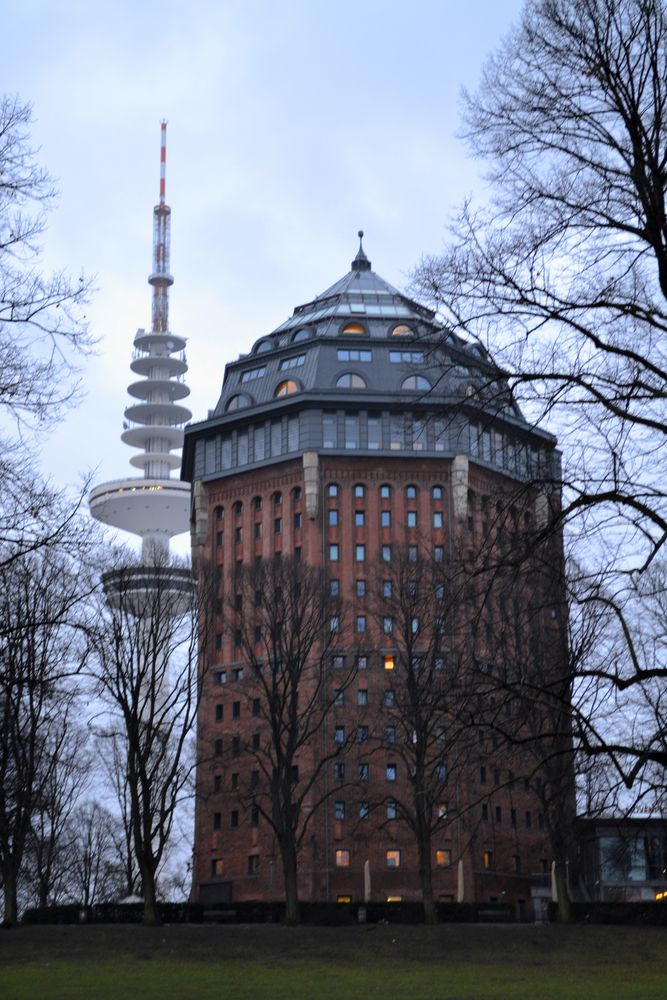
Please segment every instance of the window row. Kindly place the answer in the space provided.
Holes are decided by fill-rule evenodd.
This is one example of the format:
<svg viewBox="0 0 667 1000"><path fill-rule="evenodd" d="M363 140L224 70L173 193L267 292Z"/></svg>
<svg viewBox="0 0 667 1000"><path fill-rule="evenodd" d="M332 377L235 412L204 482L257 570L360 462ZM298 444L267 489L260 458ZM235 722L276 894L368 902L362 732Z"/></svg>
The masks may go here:
<svg viewBox="0 0 667 1000"><path fill-rule="evenodd" d="M299 421L297 417L283 418L277 419L197 442L196 448L195 465L198 475L208 475L298 451L300 444Z"/></svg>
<svg viewBox="0 0 667 1000"><path fill-rule="evenodd" d="M356 508L353 512L354 527L366 527L366 510ZM405 514L405 525L409 528L418 528L418 511L409 509ZM444 528L444 511L433 511L431 518L432 527L437 530ZM380 527L387 528L392 527L392 512L388 510L380 510L379 515ZM327 510L327 522L330 527L336 526L340 523L339 510L332 507Z"/></svg>
<svg viewBox="0 0 667 1000"><path fill-rule="evenodd" d="M274 337L268 337L261 340L255 345L253 351L255 355L260 354L286 346L290 343L300 343L316 337L316 329L309 326L300 326L293 335L285 334ZM352 336L369 336L369 330L365 321L344 321L337 331L339 335ZM386 329L387 336L417 336L419 331L414 327L402 322L395 322ZM368 305L363 307L371 316L376 309L377 315L381 315L381 306ZM327 335L331 333L328 321L323 330Z"/></svg>
<svg viewBox="0 0 667 1000"><path fill-rule="evenodd" d="M389 484L383 484L378 488L378 492L381 499L386 500L390 500L396 488ZM419 489L415 484L410 484L403 488L406 500L417 500ZM330 498L338 498L341 489L338 483L329 483L326 487L326 495ZM353 494L356 499L364 499L367 493L367 488L363 483L358 483L353 486ZM444 497L444 487L440 485L435 485L431 487L431 496L433 500L442 500Z"/></svg>
<svg viewBox="0 0 667 1000"><path fill-rule="evenodd" d="M390 848L385 850L385 867L392 869L400 868L402 864L402 851L398 848ZM337 868L347 868L351 866L352 860L352 851L348 848L335 849L335 864ZM451 849L436 849L435 854L435 866L438 868L450 868L452 865L452 854Z"/></svg>
<svg viewBox="0 0 667 1000"><path fill-rule="evenodd" d="M356 543L353 549L355 563L364 563L371 550L363 543ZM329 562L334 563L339 562L341 558L341 546L337 543L329 543L327 551ZM380 560L385 563L392 563L393 551L391 544L382 544L379 549ZM419 547L415 545L408 545L406 551L408 562L415 563L419 562ZM435 562L439 563L443 562L445 553L444 546L433 546L432 557ZM332 597L337 595L331 590ZM329 583L338 583L333 580ZM377 558L374 553L373 559Z"/></svg>

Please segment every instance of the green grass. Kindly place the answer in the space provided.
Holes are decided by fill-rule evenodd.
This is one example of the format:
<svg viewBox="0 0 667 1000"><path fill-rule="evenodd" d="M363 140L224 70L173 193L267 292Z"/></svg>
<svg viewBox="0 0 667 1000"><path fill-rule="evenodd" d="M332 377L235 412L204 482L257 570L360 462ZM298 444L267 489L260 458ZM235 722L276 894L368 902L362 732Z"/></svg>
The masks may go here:
<svg viewBox="0 0 667 1000"><path fill-rule="evenodd" d="M392 926L343 928L225 927L167 927L155 930L139 927L27 927L0 935L0 996L5 1000L111 1000L117 998L268 1000L395 1000L636 1000L667 1000L667 931L659 928L452 926L433 928Z"/></svg>

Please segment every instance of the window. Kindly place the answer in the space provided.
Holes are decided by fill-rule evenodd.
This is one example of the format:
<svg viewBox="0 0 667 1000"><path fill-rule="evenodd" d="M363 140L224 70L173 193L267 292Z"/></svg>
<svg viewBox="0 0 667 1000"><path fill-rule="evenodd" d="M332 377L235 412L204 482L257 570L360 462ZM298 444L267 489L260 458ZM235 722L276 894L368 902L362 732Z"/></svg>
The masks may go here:
<svg viewBox="0 0 667 1000"><path fill-rule="evenodd" d="M384 598L388 598L392 596L392 580L384 580L382 586L382 594Z"/></svg>
<svg viewBox="0 0 667 1000"><path fill-rule="evenodd" d="M213 878L217 878L223 876L223 863L222 859L212 859L211 864L211 874Z"/></svg>
<svg viewBox="0 0 667 1000"><path fill-rule="evenodd" d="M252 369L246 370L241 377L241 382L244 383L255 380L264 376L266 372L266 366L262 366Z"/></svg>
<svg viewBox="0 0 667 1000"><path fill-rule="evenodd" d="M214 742L214 752L215 756L221 756L223 752L223 739L216 739Z"/></svg>
<svg viewBox="0 0 667 1000"><path fill-rule="evenodd" d="M336 726L334 732L334 742L342 745L345 741L345 731L344 726Z"/></svg>
<svg viewBox="0 0 667 1000"><path fill-rule="evenodd" d="M405 336L414 334L413 328L408 325L404 324L398 324L392 329L391 334L393 336Z"/></svg>
<svg viewBox="0 0 667 1000"><path fill-rule="evenodd" d="M518 874L521 870L521 865L520 856L516 854L512 856L513 866L514 872Z"/></svg>
<svg viewBox="0 0 667 1000"><path fill-rule="evenodd" d="M380 449L382 445L381 420L379 417L371 417L369 416L367 420L367 432L368 450L376 450Z"/></svg>
<svg viewBox="0 0 667 1000"><path fill-rule="evenodd" d="M337 354L337 359L340 361L358 361L367 363L372 361L372 350L348 349L338 349Z"/></svg>
<svg viewBox="0 0 667 1000"><path fill-rule="evenodd" d="M483 865L484 869L488 870L492 869L493 865L493 853L489 850L485 850L483 853Z"/></svg>
<svg viewBox="0 0 667 1000"><path fill-rule="evenodd" d="M365 494L365 489L364 485L360 484L356 484L354 487L354 497L358 499L364 498Z"/></svg>
<svg viewBox="0 0 667 1000"><path fill-rule="evenodd" d="M383 545L381 548L381 553L382 561L387 562L391 561L391 545Z"/></svg>
<svg viewBox="0 0 667 1000"><path fill-rule="evenodd" d="M418 547L415 545L408 545L408 560L411 562L417 562L418 558Z"/></svg>
<svg viewBox="0 0 667 1000"><path fill-rule="evenodd" d="M438 804L437 811L439 819L443 819L447 817L448 811L448 802L442 802Z"/></svg>
<svg viewBox="0 0 667 1000"><path fill-rule="evenodd" d="M365 334L366 332L365 328L363 324L359 322L350 322L345 325L342 330L341 333L345 335L356 334Z"/></svg>
<svg viewBox="0 0 667 1000"><path fill-rule="evenodd" d="M355 588L357 597L364 597L366 593L366 581L363 579L357 579Z"/></svg>
<svg viewBox="0 0 667 1000"><path fill-rule="evenodd" d="M386 802L386 820L392 820L397 819L398 815L398 809L396 801L391 799Z"/></svg>
<svg viewBox="0 0 667 1000"><path fill-rule="evenodd" d="M368 690L365 688L360 688L357 692L357 705L363 707L368 706Z"/></svg>
<svg viewBox="0 0 667 1000"><path fill-rule="evenodd" d="M230 813L230 828L234 829L238 828L239 822L239 810L232 810Z"/></svg>
<svg viewBox="0 0 667 1000"><path fill-rule="evenodd" d="M222 778L220 774L215 774L213 780L213 793L219 793L222 788Z"/></svg>
<svg viewBox="0 0 667 1000"><path fill-rule="evenodd" d="M380 519L381 527L385 528L389 528L391 525L391 512L387 510L383 510L380 515Z"/></svg>
<svg viewBox="0 0 667 1000"><path fill-rule="evenodd" d="M216 532L216 547L221 548L224 544L224 531L221 530Z"/></svg>
<svg viewBox="0 0 667 1000"><path fill-rule="evenodd" d="M336 780L344 780L345 776L345 764L342 762L334 762L334 776Z"/></svg>
<svg viewBox="0 0 667 1000"><path fill-rule="evenodd" d="M437 562L444 562L444 547L440 546L434 546L434 560Z"/></svg>
<svg viewBox="0 0 667 1000"><path fill-rule="evenodd" d="M232 756L237 757L240 755L240 737L236 734L232 739Z"/></svg>
<svg viewBox="0 0 667 1000"><path fill-rule="evenodd" d="M391 635L393 631L393 621L392 617L386 616L383 619L383 631L385 635Z"/></svg>
<svg viewBox="0 0 667 1000"><path fill-rule="evenodd" d="M397 775L397 768L395 763L388 763L386 766L386 780L391 782L396 781Z"/></svg>
<svg viewBox="0 0 667 1000"><path fill-rule="evenodd" d="M260 858L259 854L252 854L248 856L248 874L255 874L259 871L260 865Z"/></svg>
<svg viewBox="0 0 667 1000"><path fill-rule="evenodd" d="M297 393L299 389L297 382L292 379L288 379L278 384L273 396L277 398L291 394Z"/></svg>
<svg viewBox="0 0 667 1000"><path fill-rule="evenodd" d="M436 861L436 867L443 868L451 867L451 849L436 849L435 855Z"/></svg>
<svg viewBox="0 0 667 1000"><path fill-rule="evenodd" d="M516 810L515 808L511 808L510 813L510 821L512 828L516 827L517 817Z"/></svg>
<svg viewBox="0 0 667 1000"><path fill-rule="evenodd" d="M368 669L368 655L358 655L356 658L356 665L357 669Z"/></svg>
<svg viewBox="0 0 667 1000"><path fill-rule="evenodd" d="M329 526L338 526L338 510L334 508L328 509L328 522Z"/></svg>
<svg viewBox="0 0 667 1000"><path fill-rule="evenodd" d="M402 450L404 447L404 421L402 416L393 414L390 418L390 450Z"/></svg>
<svg viewBox="0 0 667 1000"><path fill-rule="evenodd" d="M442 529L444 525L443 513L440 511L435 511L433 514L433 527L436 529Z"/></svg>
<svg viewBox="0 0 667 1000"><path fill-rule="evenodd" d="M488 821L488 805L489 804L483 803L481 809L481 817L484 822Z"/></svg>
<svg viewBox="0 0 667 1000"><path fill-rule="evenodd" d="M416 364L423 363L424 357L423 352L419 351L389 351L389 359L391 363L401 363Z"/></svg>
<svg viewBox="0 0 667 1000"><path fill-rule="evenodd" d="M215 679L215 683L219 685L225 685L227 682L227 673L225 669L221 671L216 671L214 675Z"/></svg>
<svg viewBox="0 0 667 1000"><path fill-rule="evenodd" d="M391 495L391 486L387 484L380 485L380 497L383 499L390 499Z"/></svg>
<svg viewBox="0 0 667 1000"><path fill-rule="evenodd" d="M259 540L262 536L262 525L260 521L254 525L254 538Z"/></svg>
<svg viewBox="0 0 667 1000"><path fill-rule="evenodd" d="M339 560L339 548L338 544L329 544L329 560L333 562Z"/></svg>
<svg viewBox="0 0 667 1000"><path fill-rule="evenodd" d="M384 728L384 736L385 742L392 744L396 743L396 727L393 725L386 725Z"/></svg>
<svg viewBox="0 0 667 1000"><path fill-rule="evenodd" d="M395 707L395 689L386 689L384 693L383 701L384 707Z"/></svg>
<svg viewBox="0 0 667 1000"><path fill-rule="evenodd" d="M232 718L236 719L240 718L241 710L241 705L240 701L234 701L232 707Z"/></svg>
<svg viewBox="0 0 667 1000"><path fill-rule="evenodd" d="M500 806L496 806L495 809L495 817L496 823L501 824L502 822L502 809Z"/></svg>
<svg viewBox="0 0 667 1000"><path fill-rule="evenodd" d="M355 546L355 561L360 562L365 561L365 544L359 544Z"/></svg>
<svg viewBox="0 0 667 1000"><path fill-rule="evenodd" d="M240 525L235 528L235 542L238 544L242 543L243 539L243 529Z"/></svg>
<svg viewBox="0 0 667 1000"><path fill-rule="evenodd" d="M282 534L282 518L279 517L274 519L274 534Z"/></svg>
<svg viewBox="0 0 667 1000"><path fill-rule="evenodd" d="M239 774L235 772L231 774L230 786L232 791L238 790L239 782Z"/></svg>
<svg viewBox="0 0 667 1000"><path fill-rule="evenodd" d="M361 725L357 727L357 743L363 743L368 742L369 730L367 725Z"/></svg>
<svg viewBox="0 0 667 1000"><path fill-rule="evenodd" d="M360 820L368 820L370 815L370 802L363 800L359 804L359 808L358 812Z"/></svg>
<svg viewBox="0 0 667 1000"><path fill-rule="evenodd" d="M300 328L294 335L292 339L293 342L300 342L310 338L311 334L307 328Z"/></svg>
<svg viewBox="0 0 667 1000"><path fill-rule="evenodd" d="M359 419L358 415L346 415L344 422L344 428L345 436L344 445L346 449L356 449L360 447L360 436Z"/></svg>
<svg viewBox="0 0 667 1000"><path fill-rule="evenodd" d="M305 353L300 355L282 359L279 365L279 370L282 371L302 366L305 362Z"/></svg>
<svg viewBox="0 0 667 1000"><path fill-rule="evenodd" d="M359 780L365 782L369 781L369 763L363 762L358 765L358 774Z"/></svg>
<svg viewBox="0 0 667 1000"><path fill-rule="evenodd" d="M334 811L336 820L341 821L345 819L346 805L344 801L335 801L335 809Z"/></svg>
<svg viewBox="0 0 667 1000"><path fill-rule="evenodd" d="M365 512L362 510L356 510L354 516L355 527L363 527L365 524Z"/></svg>
<svg viewBox="0 0 667 1000"><path fill-rule="evenodd" d="M356 373L344 373L337 378L336 385L337 388L366 388L366 381L362 376Z"/></svg>
<svg viewBox="0 0 667 1000"><path fill-rule="evenodd" d="M322 436L324 448L335 448L337 445L337 432L336 415L324 413L322 420Z"/></svg>
<svg viewBox="0 0 667 1000"><path fill-rule="evenodd" d="M215 508L215 520L219 522L224 520L224 509L221 505Z"/></svg>
<svg viewBox="0 0 667 1000"><path fill-rule="evenodd" d="M481 768L480 766L480 774L479 778L480 784L485 784L486 782L486 767L482 766Z"/></svg>
<svg viewBox="0 0 667 1000"><path fill-rule="evenodd" d="M386 862L386 866L389 868L399 868L401 864L401 853L400 849L388 849L385 854Z"/></svg>
<svg viewBox="0 0 667 1000"><path fill-rule="evenodd" d="M344 689L336 689L334 696L334 701L333 703L335 707L343 707L345 700L345 694Z"/></svg>
<svg viewBox="0 0 667 1000"><path fill-rule="evenodd" d="M216 634L215 639L215 648L217 651L222 650L223 646L223 635L221 632Z"/></svg>
<svg viewBox="0 0 667 1000"><path fill-rule="evenodd" d="M259 733L254 733L252 736L252 750L259 750L260 746L260 737Z"/></svg>
<svg viewBox="0 0 667 1000"><path fill-rule="evenodd" d="M407 512L407 528L417 528L417 512L415 511L411 510Z"/></svg>
<svg viewBox="0 0 667 1000"><path fill-rule="evenodd" d="M337 849L335 852L335 863L336 867L346 868L350 866L350 849Z"/></svg>
<svg viewBox="0 0 667 1000"><path fill-rule="evenodd" d="M237 668L233 668L232 673L232 681L239 681L243 680L244 675L244 671L242 667Z"/></svg>
<svg viewBox="0 0 667 1000"><path fill-rule="evenodd" d="M294 529L297 530L302 528L302 516L301 512L296 512L293 516Z"/></svg>
<svg viewBox="0 0 667 1000"><path fill-rule="evenodd" d="M330 483L327 488L327 497L338 497L338 484Z"/></svg>
<svg viewBox="0 0 667 1000"><path fill-rule="evenodd" d="M442 486L433 486L432 491L432 498L435 500L443 500L443 490Z"/></svg>
<svg viewBox="0 0 667 1000"><path fill-rule="evenodd" d="M335 597L339 596L340 590L340 581L337 579L329 579L329 594L331 597Z"/></svg>
<svg viewBox="0 0 667 1000"><path fill-rule="evenodd" d="M401 388L404 390L416 390L425 391L430 390L431 385L428 379L421 375L409 375L402 381Z"/></svg>
<svg viewBox="0 0 667 1000"><path fill-rule="evenodd" d="M346 659L345 655L338 654L333 656L333 664L334 668L340 669L345 667Z"/></svg>
<svg viewBox="0 0 667 1000"><path fill-rule="evenodd" d="M356 633L366 633L367 619L365 615L361 615L356 617Z"/></svg>
<svg viewBox="0 0 667 1000"><path fill-rule="evenodd" d="M394 654L388 654L383 656L383 663L385 671L390 671L394 670L395 664Z"/></svg>
<svg viewBox="0 0 667 1000"><path fill-rule="evenodd" d="M253 698L252 703L252 716L260 716L260 698Z"/></svg>
<svg viewBox="0 0 667 1000"><path fill-rule="evenodd" d="M338 615L334 615L330 617L329 627L332 634L339 632L340 624L340 619Z"/></svg>

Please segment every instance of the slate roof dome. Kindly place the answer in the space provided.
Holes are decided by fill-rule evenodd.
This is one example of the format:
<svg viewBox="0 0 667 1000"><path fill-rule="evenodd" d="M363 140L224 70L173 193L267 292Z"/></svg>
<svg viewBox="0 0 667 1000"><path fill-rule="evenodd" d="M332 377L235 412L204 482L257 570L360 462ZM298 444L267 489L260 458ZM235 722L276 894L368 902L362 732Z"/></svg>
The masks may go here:
<svg viewBox="0 0 667 1000"><path fill-rule="evenodd" d="M359 247L348 272L314 299L295 308L291 317L255 342L251 352L226 365L220 398L207 421L187 427L183 461L183 477L190 479L239 467L238 429L246 427L253 443L245 444L245 429L241 433L241 464L273 461L278 453L277 430L272 445L262 441L258 421L283 415L293 421L282 442L285 454L301 451L325 448L373 452L474 452L478 445L471 445L471 421L479 441L488 422L501 420L512 427L512 434L538 434L553 447L553 438L531 429L512 400L508 388L485 350L454 335L439 323L434 312L403 294L375 272L364 250L360 230ZM480 453L506 464L503 449L480 444ZM222 435L215 448L209 444L209 459L205 460L202 436Z"/></svg>

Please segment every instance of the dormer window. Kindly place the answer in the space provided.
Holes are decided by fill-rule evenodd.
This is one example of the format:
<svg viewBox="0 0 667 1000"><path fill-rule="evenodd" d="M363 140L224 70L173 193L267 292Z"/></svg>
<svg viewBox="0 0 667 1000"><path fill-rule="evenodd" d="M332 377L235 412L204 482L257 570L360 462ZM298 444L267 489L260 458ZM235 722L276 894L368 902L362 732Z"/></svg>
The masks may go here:
<svg viewBox="0 0 667 1000"><path fill-rule="evenodd" d="M297 382L291 379L280 382L275 391L274 396L276 398L296 393L299 391L299 386Z"/></svg>
<svg viewBox="0 0 667 1000"><path fill-rule="evenodd" d="M427 391L431 389L431 384L424 376L418 375L411 375L403 380L401 388L405 390L418 390Z"/></svg>
<svg viewBox="0 0 667 1000"><path fill-rule="evenodd" d="M359 389L366 388L366 382L362 376L356 373L344 373L336 380L336 388L348 388Z"/></svg>
<svg viewBox="0 0 667 1000"><path fill-rule="evenodd" d="M399 324L391 330L391 336L414 336L415 332L413 328L407 325L403 324Z"/></svg>
<svg viewBox="0 0 667 1000"><path fill-rule="evenodd" d="M344 335L362 335L366 334L366 330L363 324L359 322L350 322L345 325L341 332Z"/></svg>

